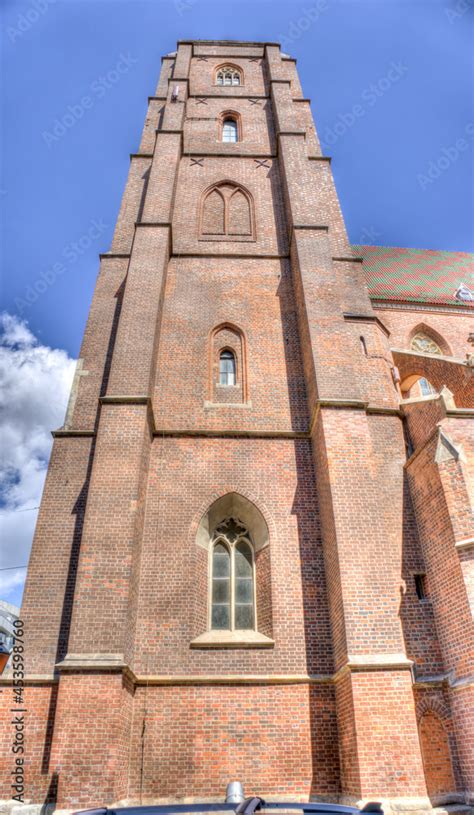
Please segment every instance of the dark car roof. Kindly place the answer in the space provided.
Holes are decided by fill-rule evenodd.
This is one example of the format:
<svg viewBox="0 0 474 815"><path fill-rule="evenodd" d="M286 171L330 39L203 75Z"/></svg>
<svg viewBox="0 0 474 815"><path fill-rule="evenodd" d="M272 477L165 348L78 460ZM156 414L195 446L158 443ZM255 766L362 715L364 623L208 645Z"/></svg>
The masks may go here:
<svg viewBox="0 0 474 815"><path fill-rule="evenodd" d="M194 804L179 804L139 806L110 808L100 808L81 811L81 815L184 815L184 813L229 812L235 812L237 804L215 803L196 803ZM298 810L305 813L311 813L325 815L332 813L336 815L353 815L360 812L356 807L344 806L340 805L315 802L304 803L300 802L262 802L260 810Z"/></svg>

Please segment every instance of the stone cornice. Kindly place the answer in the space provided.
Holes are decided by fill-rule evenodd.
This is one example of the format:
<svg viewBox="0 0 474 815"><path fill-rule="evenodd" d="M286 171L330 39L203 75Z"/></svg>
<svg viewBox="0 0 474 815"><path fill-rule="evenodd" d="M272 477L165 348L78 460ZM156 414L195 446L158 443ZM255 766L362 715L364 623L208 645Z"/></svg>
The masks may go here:
<svg viewBox="0 0 474 815"><path fill-rule="evenodd" d="M394 654L370 654L348 655L346 663L337 670L333 676L333 681L336 682L342 677L349 673L358 672L368 672L392 670L407 670L411 671L414 663L402 653Z"/></svg>
<svg viewBox="0 0 474 815"><path fill-rule="evenodd" d="M424 311L436 313L453 313L473 316L473 309L464 307L460 305L438 304L410 301L405 301L385 300L369 293L373 307L377 309L383 309L399 311Z"/></svg>
<svg viewBox="0 0 474 815"><path fill-rule="evenodd" d="M279 260L281 259L290 260L290 254L265 254L243 253L220 253L204 252L200 253L194 252L183 252L180 251L171 253L170 258L197 258L201 259L212 258L225 258L248 259L260 259L265 260L272 259Z"/></svg>
<svg viewBox="0 0 474 815"><path fill-rule="evenodd" d="M233 685L282 685L305 684L332 684L349 673L408 670L413 673L413 662L402 653L388 654L367 654L349 655L345 664L333 673L309 674L280 674L276 673L248 674L138 674L126 663L123 654L70 654L55 667L60 674L64 672L87 673L124 673L134 685L172 686ZM451 688L460 690L470 687L474 682L474 677L455 678L453 674L413 677L413 683L418 686L429 686L446 684ZM25 684L52 684L58 681L58 673L53 674L33 675L25 677ZM0 685L11 685L13 678L3 676L0 680ZM243 644L235 646L244 649L251 648L252 645ZM273 645L273 641L265 638L270 644L269 648Z"/></svg>
<svg viewBox="0 0 474 815"><path fill-rule="evenodd" d="M198 94L189 94L187 99L213 99L215 98L220 99L224 98L229 99L229 98L242 99L262 99L269 100L271 96L267 95L249 94L248 95L242 94L235 94L215 93L211 94L202 93Z"/></svg>
<svg viewBox="0 0 474 815"><path fill-rule="evenodd" d="M465 551L474 547L474 537L470 537L472 538L467 538L459 541L455 543L455 548L459 551Z"/></svg>
<svg viewBox="0 0 474 815"><path fill-rule="evenodd" d="M150 401L148 397L143 395L106 395L99 398L100 404L123 404L144 405L148 405Z"/></svg>
<svg viewBox="0 0 474 815"><path fill-rule="evenodd" d="M320 411L325 409L352 410L362 410L368 415L394 416L399 418L403 416L403 412L398 408L372 404L362 400L352 399L322 399L317 401L308 428L304 430L259 430L228 428L215 429L202 427L188 428L156 427L151 398L145 395L118 395L99 396L99 404L104 405L131 405L146 406L148 411L150 428L153 435L157 437L210 438L250 438L280 440L310 440L314 431L315 424ZM76 436L93 437L97 434L94 429L88 430L61 429L52 432L53 437L72 437ZM221 403L215 404L205 403L204 407L208 410L221 407L230 408L229 404ZM238 403L234 409L251 409L251 405ZM456 415L469 413L474 416L474 410L469 411L455 411Z"/></svg>
<svg viewBox="0 0 474 815"><path fill-rule="evenodd" d="M390 331L378 317L372 314L368 314L348 312L344 312L343 316L346 321L361 322L375 322L382 331L388 338L390 335ZM363 260L361 259L353 259L347 258L347 260Z"/></svg>
<svg viewBox="0 0 474 815"><path fill-rule="evenodd" d="M78 437L93 437L97 434L95 430L86 430L76 429L60 428L51 432L52 438Z"/></svg>
<svg viewBox="0 0 474 815"><path fill-rule="evenodd" d="M184 151L182 156L189 157L220 158L230 158L235 160L236 156L240 159L261 159L274 160L277 158L277 154L269 153L246 153L238 152L239 143L236 143L235 148L236 148L235 153L230 152L204 151ZM159 133L164 131L155 131Z"/></svg>
<svg viewBox="0 0 474 815"><path fill-rule="evenodd" d="M433 354L418 352L409 349L397 348L390 348L392 354L399 354L408 357L418 359L429 359L436 360L462 366L466 368L469 368L465 359L458 358L439 354Z"/></svg>

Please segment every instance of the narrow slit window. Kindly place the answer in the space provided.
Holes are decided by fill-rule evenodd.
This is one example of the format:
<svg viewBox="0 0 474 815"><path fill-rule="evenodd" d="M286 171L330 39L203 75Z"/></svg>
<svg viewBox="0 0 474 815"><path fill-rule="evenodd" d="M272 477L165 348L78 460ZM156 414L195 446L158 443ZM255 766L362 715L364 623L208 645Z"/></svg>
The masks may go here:
<svg viewBox="0 0 474 815"><path fill-rule="evenodd" d="M426 580L426 574L414 574L415 587L416 593L419 600L423 600L427 599Z"/></svg>
<svg viewBox="0 0 474 815"><path fill-rule="evenodd" d="M223 121L222 136L222 141L226 143L236 143L238 140L238 130L237 123L233 118L228 118Z"/></svg>
<svg viewBox="0 0 474 815"><path fill-rule="evenodd" d="M236 363L234 354L230 351L221 351L219 362L219 384L225 386L235 386L236 382Z"/></svg>
<svg viewBox="0 0 474 815"><path fill-rule="evenodd" d="M248 544L244 542L239 542L235 548L234 559L235 565L234 586L235 608L235 629L254 629L254 596L253 573L253 564L252 553Z"/></svg>

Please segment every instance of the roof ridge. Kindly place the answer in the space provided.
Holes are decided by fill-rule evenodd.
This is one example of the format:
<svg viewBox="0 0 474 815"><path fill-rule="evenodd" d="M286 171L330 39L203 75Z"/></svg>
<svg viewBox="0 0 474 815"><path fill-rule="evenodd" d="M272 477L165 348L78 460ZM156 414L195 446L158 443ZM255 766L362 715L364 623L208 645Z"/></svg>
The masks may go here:
<svg viewBox="0 0 474 815"><path fill-rule="evenodd" d="M465 255L474 258L474 252L470 252L463 250L458 250L436 249L416 247L402 247L390 245L355 244L351 244L352 249L379 249L384 250L388 249L395 250L399 250L403 252L422 252L439 253L455 255Z"/></svg>

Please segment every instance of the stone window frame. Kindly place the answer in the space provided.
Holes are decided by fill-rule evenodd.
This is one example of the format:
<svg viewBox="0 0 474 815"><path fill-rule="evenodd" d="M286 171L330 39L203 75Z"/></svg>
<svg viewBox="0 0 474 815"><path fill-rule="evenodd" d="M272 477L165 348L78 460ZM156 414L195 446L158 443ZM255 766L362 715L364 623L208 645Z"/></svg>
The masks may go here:
<svg viewBox="0 0 474 815"><path fill-rule="evenodd" d="M257 607L257 581L255 557L255 547L249 529L236 517L228 515L213 532L213 539L209 547L208 570L208 612L207 619L208 631L213 632L218 636L236 632L258 632ZM253 617L253 627L246 629L236 629L235 624L235 552L237 545L244 541L251 553L253 591L252 595ZM213 556L215 548L220 542L228 549L230 556L230 629L213 628L212 623L213 591ZM233 521L244 530L232 541L226 536L225 531L218 530L230 521Z"/></svg>
<svg viewBox="0 0 474 815"><path fill-rule="evenodd" d="M224 402L218 404L213 402L215 388L228 387L219 383L219 377L215 378L215 372L219 373L219 365L220 355L222 351L229 350L234 354L235 364L235 386L241 386L242 390L242 405L249 405L248 369L247 340L245 332L235 324L225 321L213 327L209 334L208 341L208 405L214 405L217 407L229 407L229 404ZM227 330L235 334L240 340L240 351L227 342L220 346L215 341L216 335Z"/></svg>
<svg viewBox="0 0 474 815"><path fill-rule="evenodd" d="M242 115L237 111L228 109L228 110L222 111L218 118L218 127L217 142L224 144L237 144L243 141ZM237 142L223 142L223 133L224 123L228 120L232 120L236 123L237 129Z"/></svg>
<svg viewBox="0 0 474 815"><path fill-rule="evenodd" d="M445 356L452 356L452 352L446 340L434 329L424 323L418 323L410 332L408 338L408 348L415 353L421 353ZM413 341L419 336L425 338L435 345L440 350L430 351L421 351L412 347Z"/></svg>
<svg viewBox="0 0 474 815"><path fill-rule="evenodd" d="M199 202L198 225L198 241L209 241L213 242L217 241L228 242L256 242L256 230L254 198L250 191L243 185L238 182L228 179L222 179L206 187L202 194ZM228 231L228 213L230 200L237 191L241 191L247 199L249 205L250 221L250 234L230 234ZM204 205L207 198L214 190L223 198L224 204L224 234L203 233L203 227ZM230 186L236 188L227 200L225 196L220 191L220 187Z"/></svg>
<svg viewBox="0 0 474 815"><path fill-rule="evenodd" d="M196 593L194 600L194 612L196 623L194 638L190 641L190 648L195 649L273 648L275 644L273 637L273 606L270 549L270 530L266 519L268 511L263 514L264 508L243 490L228 485L226 490L212 496L214 500L205 502L197 515L193 533L196 552L200 551L204 557L200 556L196 558L196 568L206 576L207 584L205 591L201 580L196 581L202 589ZM209 604L211 571L210 566L210 553L217 538L215 533L219 526L229 517L236 518L249 532L254 558L254 579L255 615L254 624L259 625L259 629L237 629L233 631L210 628ZM272 535L276 534L272 525Z"/></svg>
<svg viewBox="0 0 474 815"><path fill-rule="evenodd" d="M245 86L245 77L243 69L234 63L224 62L214 67L213 85L220 88L233 88ZM239 74L239 82L230 84L218 83L218 74L221 72L231 72Z"/></svg>

